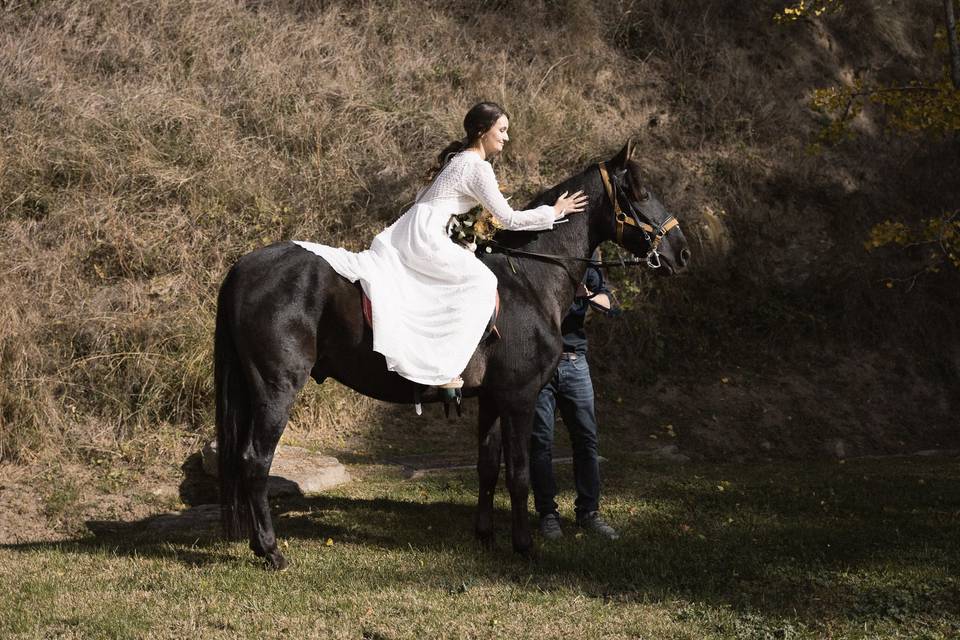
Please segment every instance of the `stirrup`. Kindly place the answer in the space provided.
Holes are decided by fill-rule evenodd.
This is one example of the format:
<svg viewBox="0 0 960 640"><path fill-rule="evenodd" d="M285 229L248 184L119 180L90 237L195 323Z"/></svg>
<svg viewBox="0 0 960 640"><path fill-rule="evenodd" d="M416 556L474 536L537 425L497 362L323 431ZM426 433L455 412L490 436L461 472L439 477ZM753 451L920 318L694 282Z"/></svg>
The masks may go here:
<svg viewBox="0 0 960 640"><path fill-rule="evenodd" d="M445 416L449 418L450 404L453 403L456 408L457 415L462 417L462 388L464 384L462 377L458 377L446 383L437 386L439 396L443 403Z"/></svg>

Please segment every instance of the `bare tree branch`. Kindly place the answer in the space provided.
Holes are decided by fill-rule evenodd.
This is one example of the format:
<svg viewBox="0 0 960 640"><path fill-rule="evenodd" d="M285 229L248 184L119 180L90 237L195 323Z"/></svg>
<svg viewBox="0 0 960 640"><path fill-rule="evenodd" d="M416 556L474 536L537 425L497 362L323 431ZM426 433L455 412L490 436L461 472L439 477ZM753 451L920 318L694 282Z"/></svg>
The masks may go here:
<svg viewBox="0 0 960 640"><path fill-rule="evenodd" d="M960 47L958 47L957 36L956 22L954 10L954 0L943 0L944 4L947 36L950 51L951 73L951 77L954 88L960 90Z"/></svg>

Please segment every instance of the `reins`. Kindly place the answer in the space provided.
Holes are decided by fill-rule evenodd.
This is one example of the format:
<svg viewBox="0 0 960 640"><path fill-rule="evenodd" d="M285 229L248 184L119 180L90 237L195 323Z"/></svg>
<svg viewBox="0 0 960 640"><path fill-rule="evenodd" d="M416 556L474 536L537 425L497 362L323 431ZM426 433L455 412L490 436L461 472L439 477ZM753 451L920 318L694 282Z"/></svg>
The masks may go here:
<svg viewBox="0 0 960 640"><path fill-rule="evenodd" d="M490 254L495 250L508 255L514 255L544 260L557 263L563 265L563 261L570 261L581 262L598 267L619 267L634 266L648 264L646 260L635 259L629 260L620 259L615 261L599 260L595 260L588 258L582 258L574 256L566 256L533 252L507 247L492 240L484 243L484 252Z"/></svg>

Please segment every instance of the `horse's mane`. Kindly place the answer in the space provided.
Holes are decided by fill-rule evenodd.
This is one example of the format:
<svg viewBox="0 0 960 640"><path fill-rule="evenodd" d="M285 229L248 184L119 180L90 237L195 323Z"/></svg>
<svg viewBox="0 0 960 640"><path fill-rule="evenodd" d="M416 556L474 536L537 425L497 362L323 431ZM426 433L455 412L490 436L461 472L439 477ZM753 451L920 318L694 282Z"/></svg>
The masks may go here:
<svg viewBox="0 0 960 640"><path fill-rule="evenodd" d="M588 172L597 165L591 164L578 173L555 185L541 191L531 199L522 210L529 210L545 204L553 204L560 195L565 191L572 193L584 187ZM520 231L502 230L497 233L495 238L498 243L511 248L522 248L535 242L545 234L551 234L555 230L533 231Z"/></svg>

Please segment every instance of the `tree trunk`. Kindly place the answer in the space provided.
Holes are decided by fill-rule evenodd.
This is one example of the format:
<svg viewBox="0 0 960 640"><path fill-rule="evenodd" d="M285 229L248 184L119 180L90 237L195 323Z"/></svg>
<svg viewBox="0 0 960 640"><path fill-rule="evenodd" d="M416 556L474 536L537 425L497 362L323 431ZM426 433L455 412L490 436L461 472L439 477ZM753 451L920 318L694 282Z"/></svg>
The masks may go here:
<svg viewBox="0 0 960 640"><path fill-rule="evenodd" d="M949 44L951 68L951 77L954 88L960 90L960 47L958 47L957 36L956 22L954 10L954 0L944 0L945 16L948 44Z"/></svg>

